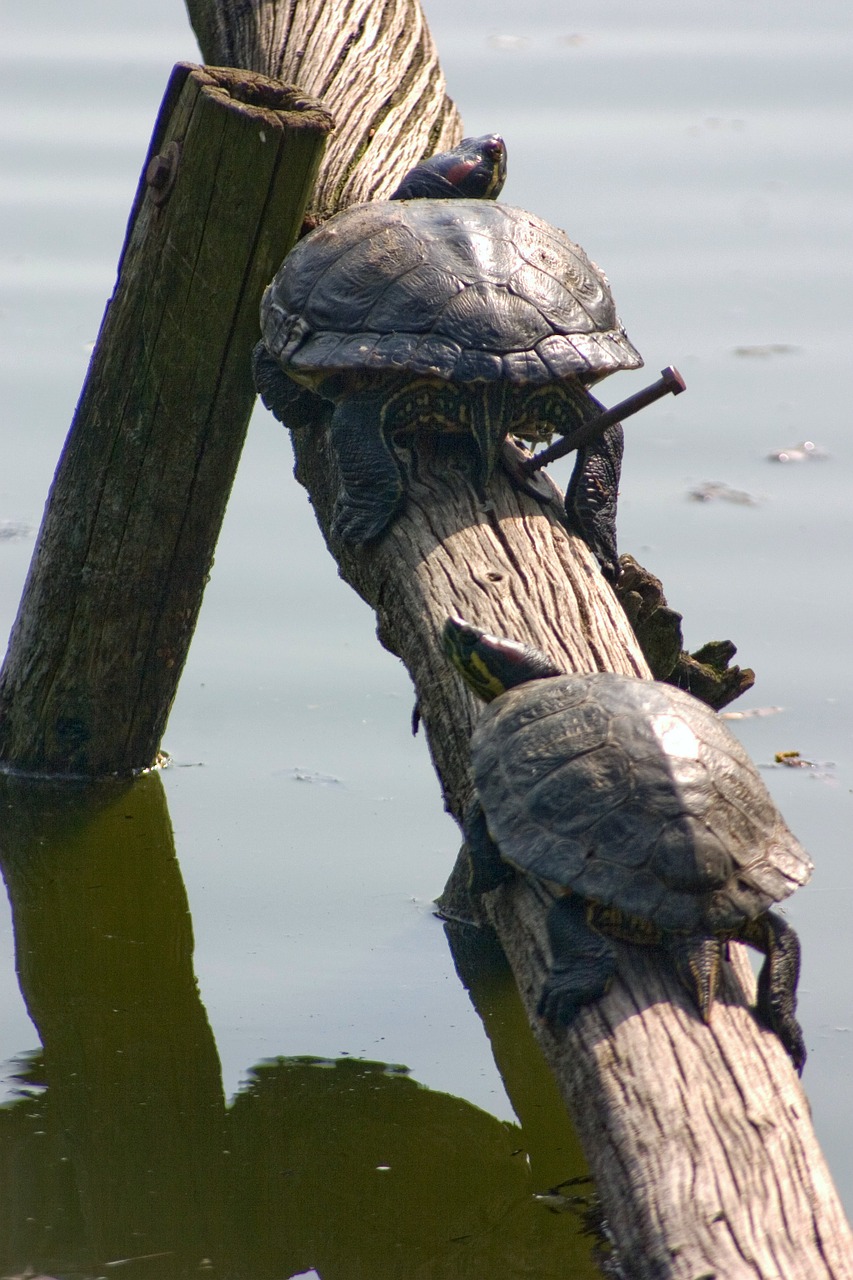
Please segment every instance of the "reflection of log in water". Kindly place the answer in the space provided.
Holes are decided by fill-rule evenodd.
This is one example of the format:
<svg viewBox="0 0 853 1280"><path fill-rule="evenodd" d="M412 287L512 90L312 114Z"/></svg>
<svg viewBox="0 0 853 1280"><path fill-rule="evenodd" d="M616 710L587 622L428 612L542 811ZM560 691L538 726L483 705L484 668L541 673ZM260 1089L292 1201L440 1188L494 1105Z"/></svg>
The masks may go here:
<svg viewBox="0 0 853 1280"><path fill-rule="evenodd" d="M489 1039L494 1058L514 1110L522 1125L523 1137L536 1190L540 1193L568 1179L584 1181L589 1175L578 1136L559 1095L559 1091L534 1038L510 968L493 930L449 919L444 926L458 975L468 992ZM583 1190L592 1195L591 1181Z"/></svg>
<svg viewBox="0 0 853 1280"><path fill-rule="evenodd" d="M80 786L0 778L0 805L4 814L0 859L13 910L17 967L26 1005L42 1039L50 1104L62 1128L91 1258L101 1260L168 1251L195 1268L202 1257L218 1254L223 1215L222 1179L224 1102L216 1046L193 978L191 917L178 867L161 781L154 774L129 783L103 783Z"/></svg>
<svg viewBox="0 0 853 1280"><path fill-rule="evenodd" d="M601 1274L590 1260L591 1245L575 1215L551 1212L533 1199L534 1186L520 1131L462 1100L418 1085L403 1068L366 1060L293 1058L258 1066L229 1112L234 1194L233 1221L238 1224L245 1275L271 1280L315 1267L324 1280L517 1280L535 1275L538 1280L589 1280Z"/></svg>

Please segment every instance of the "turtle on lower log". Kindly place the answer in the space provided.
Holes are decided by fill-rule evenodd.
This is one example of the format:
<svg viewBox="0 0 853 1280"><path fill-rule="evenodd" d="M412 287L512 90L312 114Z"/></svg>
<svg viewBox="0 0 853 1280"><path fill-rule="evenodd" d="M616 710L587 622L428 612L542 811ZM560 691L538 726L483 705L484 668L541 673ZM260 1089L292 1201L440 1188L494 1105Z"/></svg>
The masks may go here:
<svg viewBox="0 0 853 1280"><path fill-rule="evenodd" d="M574 432L602 412L587 388L610 373L643 365L617 317L607 278L565 234L529 212L495 203L505 177L506 153L501 138L488 134L423 162L406 176L392 199L347 208L304 238L292 251L264 295L261 311L263 337L253 353L255 383L266 404L285 425L313 424L327 430L340 481L333 519L333 535L358 544L380 537L404 501L406 480L397 447L425 431L462 434L474 444L474 482L482 494L508 435L534 441ZM615 510L622 451L622 427L617 423L581 447L566 501L569 527L587 541L611 579L617 572Z"/></svg>
<svg viewBox="0 0 853 1280"><path fill-rule="evenodd" d="M492 636L455 617L446 622L443 639L447 655L472 691L488 703L471 736L471 764L477 800L464 820L473 869L472 891L483 893L517 871L550 884L558 893L547 919L553 961L538 1006L543 1018L567 1025L607 989L618 967L610 938L662 948L704 1020L709 1022L727 942L738 939L756 948L766 956L758 979L757 1016L778 1036L799 1072L807 1054L795 1015L800 946L794 930L771 907L810 879L813 863L784 822L750 758L713 710L692 696L670 686L604 672L565 675L546 655L511 640Z"/></svg>

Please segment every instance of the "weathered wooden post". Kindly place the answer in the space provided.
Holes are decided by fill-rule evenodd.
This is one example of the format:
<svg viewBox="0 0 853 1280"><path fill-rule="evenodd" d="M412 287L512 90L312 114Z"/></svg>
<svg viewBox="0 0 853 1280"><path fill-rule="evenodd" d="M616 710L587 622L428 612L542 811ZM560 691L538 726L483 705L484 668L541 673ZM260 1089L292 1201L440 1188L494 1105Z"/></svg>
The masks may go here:
<svg viewBox="0 0 853 1280"><path fill-rule="evenodd" d="M179 65L172 74L141 177L118 273L70 433L60 460L0 681L0 763L8 769L40 773L94 776L138 770L153 764L191 639L254 399L249 362L261 289L297 236L331 120L327 111L301 93L254 73Z"/></svg>

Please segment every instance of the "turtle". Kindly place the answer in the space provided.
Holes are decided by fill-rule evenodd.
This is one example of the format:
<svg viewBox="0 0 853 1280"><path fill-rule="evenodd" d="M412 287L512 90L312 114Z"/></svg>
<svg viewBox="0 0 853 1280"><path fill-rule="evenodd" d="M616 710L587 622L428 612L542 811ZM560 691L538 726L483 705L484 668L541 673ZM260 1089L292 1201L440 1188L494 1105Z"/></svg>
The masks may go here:
<svg viewBox="0 0 853 1280"><path fill-rule="evenodd" d="M334 537L364 544L381 536L404 502L405 478L397 448L423 430L463 433L474 442L473 480L482 495L507 435L534 441L567 432L598 415L601 407L586 388L613 371L641 367L642 360L619 321L606 276L568 236L532 213L495 202L505 175L506 148L498 135L485 135L425 161L406 176L390 200L361 203L336 214L296 244L264 294L261 307L262 338L253 355L255 383L268 408L285 424L301 416L327 427L340 481L332 526ZM619 425L579 453L568 504L578 529L611 573L615 573L615 495L623 441Z"/></svg>
<svg viewBox="0 0 853 1280"><path fill-rule="evenodd" d="M618 967L611 939L661 947L704 1021L709 1022L728 941L744 941L764 953L755 1013L779 1038L800 1073L807 1053L795 1015L800 949L796 931L772 907L810 879L814 864L784 821L747 753L713 710L693 696L669 685L607 672L564 673L542 652L507 638L494 636L459 618L450 617L443 630L444 650L470 689L488 704L476 723L471 742L471 765L476 796L464 819L475 893L485 892L517 872L550 884L557 894L546 918L552 958L537 1010L546 1021L570 1026L583 1008L605 993Z"/></svg>

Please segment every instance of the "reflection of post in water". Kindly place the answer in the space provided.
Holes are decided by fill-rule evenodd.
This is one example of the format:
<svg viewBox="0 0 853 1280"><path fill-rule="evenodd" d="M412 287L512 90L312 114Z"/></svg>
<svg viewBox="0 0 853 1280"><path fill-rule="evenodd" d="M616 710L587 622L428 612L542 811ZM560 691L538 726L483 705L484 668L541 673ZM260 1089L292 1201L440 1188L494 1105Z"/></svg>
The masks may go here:
<svg viewBox="0 0 853 1280"><path fill-rule="evenodd" d="M577 1134L561 1099L555 1081L534 1038L510 968L493 930L446 918L445 929L458 976L467 990L489 1038L495 1062L514 1110L521 1123L524 1144L529 1157L534 1185L539 1194L568 1180L582 1180L589 1175ZM591 1195L591 1183L578 1189Z"/></svg>
<svg viewBox="0 0 853 1280"><path fill-rule="evenodd" d="M160 778L150 774L130 782L55 783L0 777L0 861L12 904L18 974L25 1003L42 1039L50 1106L62 1129L86 1235L83 1248L98 1262L168 1251L195 1269L201 1257L217 1255L223 1214L222 1179L224 1103L217 1052L193 974L191 924ZM0 1264L8 1264L0 1243Z"/></svg>

